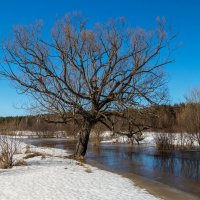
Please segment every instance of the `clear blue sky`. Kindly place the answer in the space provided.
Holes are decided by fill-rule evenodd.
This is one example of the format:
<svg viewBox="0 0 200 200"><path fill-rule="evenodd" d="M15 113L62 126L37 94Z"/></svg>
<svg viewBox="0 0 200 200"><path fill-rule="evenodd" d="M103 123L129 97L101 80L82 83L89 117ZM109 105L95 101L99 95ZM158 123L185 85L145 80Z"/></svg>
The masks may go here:
<svg viewBox="0 0 200 200"><path fill-rule="evenodd" d="M62 17L67 13L75 11L81 11L85 17L87 17L90 23L108 21L106 19L124 16L131 25L149 28L155 25L156 16L164 16L166 19L168 24L179 33L177 40L184 44L174 54L176 62L166 67L166 71L169 77L168 81L171 103L176 103L184 100L184 96L188 90L194 87L200 87L200 0L70 0L5 0L1 1L0 10L0 41L12 34L12 27L17 24L29 24L38 19L43 19L47 28L52 26L55 20L56 19ZM16 109L22 102L26 102L26 98L17 94L15 90L9 82L0 80L0 116L17 115L25 114L23 110Z"/></svg>

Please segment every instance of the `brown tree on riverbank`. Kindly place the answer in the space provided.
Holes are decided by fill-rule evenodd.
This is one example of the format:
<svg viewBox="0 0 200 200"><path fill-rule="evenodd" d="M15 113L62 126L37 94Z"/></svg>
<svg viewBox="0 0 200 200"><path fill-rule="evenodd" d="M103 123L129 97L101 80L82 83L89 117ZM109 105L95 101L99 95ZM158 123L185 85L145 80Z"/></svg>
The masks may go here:
<svg viewBox="0 0 200 200"><path fill-rule="evenodd" d="M192 90L191 90L187 96L186 97L186 104L184 108L182 110L179 116L179 125L182 129L181 128L182 132L187 132L188 134L188 138L192 146L194 142L197 142L200 146L200 88L196 88Z"/></svg>
<svg viewBox="0 0 200 200"><path fill-rule="evenodd" d="M80 17L68 16L63 20L57 22L51 33L51 40L42 40L41 24L35 24L27 27L19 26L14 29L14 39L9 41L3 46L4 62L1 74L17 84L18 91L29 94L35 101L35 105L31 108L40 113L44 117L53 115L60 116L55 118L48 117L46 120L66 123L71 120L80 126L79 137L75 153L75 157L83 157L87 150L87 146L91 130L97 123L101 123L111 130L114 130L115 117L126 117L126 111L132 108L140 109L155 104L161 103L165 100L166 94L163 77L162 67L172 62L169 58L169 44L172 39L165 31L163 23L158 20L158 27L154 30L147 31L143 29L137 29L127 28L122 20L111 21L106 24L100 25L96 25L89 29L85 20ZM132 124L137 123L132 121ZM138 126L141 124L134 124Z"/></svg>

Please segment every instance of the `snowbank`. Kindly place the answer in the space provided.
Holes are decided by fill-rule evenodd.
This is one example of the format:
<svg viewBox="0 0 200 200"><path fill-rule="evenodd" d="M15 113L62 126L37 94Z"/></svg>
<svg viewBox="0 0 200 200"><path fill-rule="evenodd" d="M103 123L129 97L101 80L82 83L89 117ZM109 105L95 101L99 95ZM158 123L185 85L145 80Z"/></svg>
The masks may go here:
<svg viewBox="0 0 200 200"><path fill-rule="evenodd" d="M130 139L125 135L124 136L122 135L113 135L113 133L109 131L106 131L102 133L101 136L103 140L102 139L101 143L121 143L123 144L130 143ZM154 140L155 134L156 134L158 133L150 132L145 132L143 133L144 139L145 140L140 141L140 144L150 144L154 145L155 144Z"/></svg>
<svg viewBox="0 0 200 200"><path fill-rule="evenodd" d="M87 200L108 200L112 199L127 200L154 200L158 199L145 191L145 190L138 187L131 181L118 175L84 164L78 162L74 160L66 159L62 157L68 155L64 150L45 148L39 148L32 146L29 147L29 152L39 152L44 154L47 156L39 156L27 159L27 166L21 166L6 170L0 170L0 200L14 200L18 199L23 200L63 200L61 199L70 200L74 200L78 199ZM17 155L17 158L23 158L27 149L25 144L21 143L21 152L23 153Z"/></svg>
<svg viewBox="0 0 200 200"><path fill-rule="evenodd" d="M170 138L171 139L173 144L181 146L181 145L186 146L190 146L192 140L192 144L194 147L198 147L199 145L197 139L194 138L194 135L187 133L168 133L150 132L143 132L143 135L144 139L138 143L143 144L147 144L153 146L155 146L155 138L160 135L164 135ZM118 135L113 135L112 132L107 131L102 134L102 139L101 143L118 143L125 144L130 143L130 139L126 136ZM137 144L136 141L135 143Z"/></svg>

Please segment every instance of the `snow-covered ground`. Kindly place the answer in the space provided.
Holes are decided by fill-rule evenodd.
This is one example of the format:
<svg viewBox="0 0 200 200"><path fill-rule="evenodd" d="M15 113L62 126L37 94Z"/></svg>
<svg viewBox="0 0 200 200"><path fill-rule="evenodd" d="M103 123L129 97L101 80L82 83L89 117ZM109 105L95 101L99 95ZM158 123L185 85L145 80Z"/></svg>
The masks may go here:
<svg viewBox="0 0 200 200"><path fill-rule="evenodd" d="M130 143L130 139L125 135L112 135L114 134L110 131L106 131L101 134L102 140L101 144L102 143L124 143L122 144L126 143ZM140 144L148 144L146 143L154 145L155 144L154 140L155 134L156 134L158 133L150 132L144 132L143 135L144 136L144 140L140 141Z"/></svg>
<svg viewBox="0 0 200 200"><path fill-rule="evenodd" d="M12 138L29 139L46 138L54 138L58 139L56 138L65 139L74 139L74 136L67 136L66 132L62 131L53 132L55 133L53 134L54 135L50 134L48 135L47 133L49 132L43 132L27 131L13 131L9 132L5 132L7 133L1 132L0 135L3 136L4 136Z"/></svg>
<svg viewBox="0 0 200 200"><path fill-rule="evenodd" d="M184 145L186 146L191 144L191 141L192 137L193 137L193 141L192 145L197 147L199 146L198 142L191 134L185 133L167 133L149 132L143 132L143 137L145 138L138 143L142 144L146 144L150 145L155 146L156 144L155 140L157 136L165 136L172 140L172 143L175 145ZM109 131L106 131L101 134L102 139L101 143L121 143L123 144L130 143L130 139L125 135L113 135L113 133Z"/></svg>
<svg viewBox="0 0 200 200"><path fill-rule="evenodd" d="M27 149L25 144L21 143L20 145L21 153L16 155L15 159L21 159L29 154L25 151L32 152L39 152L44 154L46 156L39 156L27 159L26 158L27 166L18 166L11 169L0 169L0 200L17 200L15 199L24 200L63 200L61 199L70 200L75 200L79 199L86 200L106 200L110 199L127 200L154 200L158 199L145 191L145 190L138 187L130 180L119 175L105 171L99 169L64 157L68 155L64 150L45 148L40 148L32 146Z"/></svg>

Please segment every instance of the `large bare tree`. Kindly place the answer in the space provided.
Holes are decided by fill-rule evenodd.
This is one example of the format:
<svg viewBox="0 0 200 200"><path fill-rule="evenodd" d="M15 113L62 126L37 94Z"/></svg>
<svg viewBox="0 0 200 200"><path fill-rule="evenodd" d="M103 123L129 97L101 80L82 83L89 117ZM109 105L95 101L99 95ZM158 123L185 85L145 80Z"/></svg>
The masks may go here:
<svg viewBox="0 0 200 200"><path fill-rule="evenodd" d="M51 31L50 37L42 38L42 27L39 22L29 26L19 26L14 29L14 38L6 42L3 46L4 61L1 74L16 83L17 88L22 92L28 94L35 100L37 109L46 116L60 116L59 122L67 122L71 120L81 125L75 153L75 157L82 157L85 155L91 130L97 123L101 123L105 126L111 129L114 127L114 116L123 117L123 113L129 109L139 109L154 104L161 103L165 97L164 82L162 68L165 65L173 61L169 59L169 44L172 39L165 31L164 24L160 21L155 29L146 31L140 28L134 29L127 27L123 20L112 20L105 24L97 24L92 27L88 28L86 21L81 17L67 16L62 20L58 21ZM57 117L52 120L59 120Z"/></svg>

